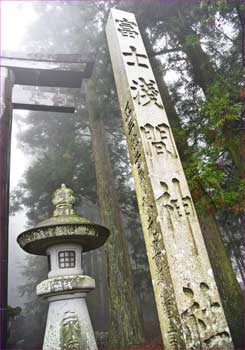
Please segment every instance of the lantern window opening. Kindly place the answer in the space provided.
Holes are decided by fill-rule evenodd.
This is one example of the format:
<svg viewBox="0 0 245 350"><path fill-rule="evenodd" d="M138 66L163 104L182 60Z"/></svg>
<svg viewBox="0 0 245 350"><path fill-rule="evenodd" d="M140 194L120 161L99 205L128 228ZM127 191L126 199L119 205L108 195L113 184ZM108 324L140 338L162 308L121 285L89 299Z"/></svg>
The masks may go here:
<svg viewBox="0 0 245 350"><path fill-rule="evenodd" d="M58 253L59 268L74 268L75 266L75 251L62 251Z"/></svg>
<svg viewBox="0 0 245 350"><path fill-rule="evenodd" d="M52 271L51 270L51 259L50 254L47 255L48 265L48 272Z"/></svg>

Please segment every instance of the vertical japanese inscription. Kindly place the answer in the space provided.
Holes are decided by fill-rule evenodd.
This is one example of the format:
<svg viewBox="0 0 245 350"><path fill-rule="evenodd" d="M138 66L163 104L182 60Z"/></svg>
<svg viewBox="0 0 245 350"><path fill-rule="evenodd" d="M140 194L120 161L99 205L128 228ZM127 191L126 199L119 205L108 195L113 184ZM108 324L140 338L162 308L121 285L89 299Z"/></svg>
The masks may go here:
<svg viewBox="0 0 245 350"><path fill-rule="evenodd" d="M157 86L140 34L134 15L122 11L112 10L110 19L107 26L108 41L119 98L121 105L132 167L136 185L136 189L154 288L162 333L166 349L177 349L198 350L202 345L205 350L213 350L216 343L223 346L222 350L232 350L233 346L221 304L215 281L210 273L211 268L187 184ZM205 299L209 306L206 313L201 307ZM208 302L207 294L212 297L213 302ZM218 309L219 318L215 313ZM211 314L215 315L209 318Z"/></svg>

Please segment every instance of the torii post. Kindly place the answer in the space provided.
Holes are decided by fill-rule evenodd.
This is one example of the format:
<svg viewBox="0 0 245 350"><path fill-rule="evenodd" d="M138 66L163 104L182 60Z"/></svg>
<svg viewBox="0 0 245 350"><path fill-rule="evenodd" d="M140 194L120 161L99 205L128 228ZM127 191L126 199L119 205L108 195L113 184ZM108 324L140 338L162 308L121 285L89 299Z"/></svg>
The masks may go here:
<svg viewBox="0 0 245 350"><path fill-rule="evenodd" d="M218 291L190 193L163 104L139 30L135 17L132 13L112 9L108 21L106 31L124 127L126 135L138 203L143 229L155 297L164 345L166 350L200 349L205 350L212 349L227 350L233 349L233 345Z"/></svg>
<svg viewBox="0 0 245 350"><path fill-rule="evenodd" d="M1 97L0 124L0 286L1 290L0 297L0 349L5 349L7 340L7 311L8 257L8 233L9 211L9 185L10 163L10 152L11 136L12 114L12 109L39 110L39 111L73 113L75 110L75 99L73 95L68 95L64 88L81 89L82 80L90 77L93 68L92 53L83 58L79 54L71 55L41 55L37 54L27 55L6 52L0 57L1 79L0 93ZM56 88L54 92L49 92L51 87Z"/></svg>

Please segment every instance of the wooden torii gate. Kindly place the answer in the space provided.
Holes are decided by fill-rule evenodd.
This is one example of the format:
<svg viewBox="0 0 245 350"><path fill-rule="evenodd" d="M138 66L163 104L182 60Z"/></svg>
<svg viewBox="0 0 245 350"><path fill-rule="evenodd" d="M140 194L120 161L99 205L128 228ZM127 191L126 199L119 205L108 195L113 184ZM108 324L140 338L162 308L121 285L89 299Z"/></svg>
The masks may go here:
<svg viewBox="0 0 245 350"><path fill-rule="evenodd" d="M72 113L75 111L75 99L74 95L69 95L64 89L70 88L75 89L80 89L82 84L83 79L87 79L91 76L93 65L93 61L87 57L82 57L79 55L40 55L38 54L26 55L15 53L4 53L0 58L0 65L1 69L0 73L1 79L0 93L1 97L0 122L0 287L1 291L0 296L0 349L5 349L7 340L7 292L8 270L8 232L9 210L9 186L10 164L11 129L12 125L12 109L38 110L42 111Z"/></svg>

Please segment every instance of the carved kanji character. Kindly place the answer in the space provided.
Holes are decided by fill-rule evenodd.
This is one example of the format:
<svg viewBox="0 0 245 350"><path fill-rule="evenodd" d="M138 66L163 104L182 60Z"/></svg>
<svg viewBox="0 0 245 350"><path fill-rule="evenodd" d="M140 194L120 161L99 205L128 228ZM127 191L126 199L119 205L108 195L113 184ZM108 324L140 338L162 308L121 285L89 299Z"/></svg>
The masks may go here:
<svg viewBox="0 0 245 350"><path fill-rule="evenodd" d="M161 154L163 155L167 154L174 155L174 153L170 151L171 141L169 136L169 131L165 124L161 124L156 127L148 123L143 127L139 128L143 131L145 136L148 153L147 154L151 156L152 156L152 149L154 149L157 155Z"/></svg>
<svg viewBox="0 0 245 350"><path fill-rule="evenodd" d="M147 55L143 54L139 54L134 46L129 46L129 47L131 51L129 52L123 52L123 54L126 58L127 56L127 61L126 61L128 65L133 66L138 66L146 68L150 68L149 67L145 62L145 60L148 60Z"/></svg>
<svg viewBox="0 0 245 350"><path fill-rule="evenodd" d="M116 19L116 23L117 22L119 27L118 30L122 35L122 36L127 37L135 38L139 33L135 29L135 27L137 27L136 23L132 22L125 18L124 18L121 20Z"/></svg>
<svg viewBox="0 0 245 350"><path fill-rule="evenodd" d="M143 78L141 77L137 80L139 81L133 80L132 81L133 85L131 85L131 91L132 89L134 93L133 95L133 99L137 100L139 105L145 106L152 102L162 109L163 107L162 103L161 103L159 91L157 90L155 81L150 79L148 82Z"/></svg>

